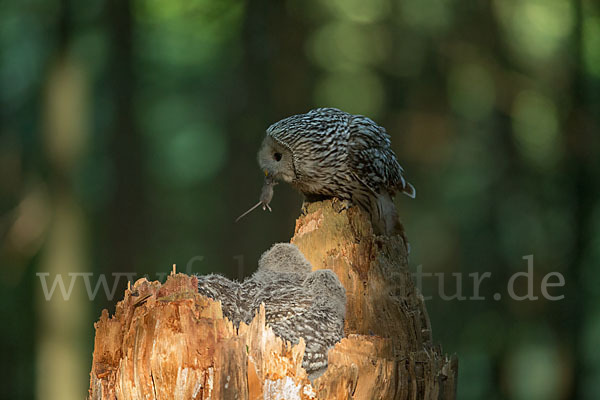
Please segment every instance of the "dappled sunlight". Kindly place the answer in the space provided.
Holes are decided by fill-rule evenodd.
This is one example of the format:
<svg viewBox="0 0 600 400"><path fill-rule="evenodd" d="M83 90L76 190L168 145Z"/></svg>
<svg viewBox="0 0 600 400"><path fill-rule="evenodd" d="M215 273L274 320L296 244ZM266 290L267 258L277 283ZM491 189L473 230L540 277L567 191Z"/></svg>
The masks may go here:
<svg viewBox="0 0 600 400"><path fill-rule="evenodd" d="M170 96L162 99L153 99L148 106L150 112L144 123L144 133L148 136L149 150L152 155L152 162L148 163L148 168L163 186L184 188L195 185L204 180L212 178L218 173L226 159L227 147L226 139L220 127L211 121L211 116L201 110L199 105L176 96Z"/></svg>
<svg viewBox="0 0 600 400"><path fill-rule="evenodd" d="M391 39L389 33L377 26L367 26L345 21L332 21L319 29L314 33L309 42L309 55L319 67L329 71L344 71L350 70L355 71L366 66L376 66L384 61L391 50L390 43Z"/></svg>
<svg viewBox="0 0 600 400"><path fill-rule="evenodd" d="M495 85L490 71L482 64L472 62L454 66L451 71L448 80L448 96L452 107L457 113L466 118L472 120L481 120L489 117L494 110L495 102Z"/></svg>
<svg viewBox="0 0 600 400"><path fill-rule="evenodd" d="M514 137L518 149L523 158L541 168L551 168L555 166L561 157L562 145L560 141L559 120L556 107L551 100L535 91L523 91L516 96L512 112Z"/></svg>
<svg viewBox="0 0 600 400"><path fill-rule="evenodd" d="M589 74L593 76L597 79L600 79L600 17L587 16L584 18L583 31L583 53L586 69Z"/></svg>
<svg viewBox="0 0 600 400"><path fill-rule="evenodd" d="M223 52L236 51L235 47L230 49L227 45L236 40L240 33L244 9L244 2L237 0L224 0L216 2L206 0L200 1L177 0L171 1L139 0L134 2L133 15L138 23L139 30L135 37L139 44L141 50L139 54L142 59L149 59L167 66L205 68L210 64Z"/></svg>
<svg viewBox="0 0 600 400"><path fill-rule="evenodd" d="M370 1L354 0L331 0L324 3L331 9L332 14L343 16L342 18L361 23L371 23L380 21L385 19L391 10L392 5L390 0L374 0Z"/></svg>
<svg viewBox="0 0 600 400"><path fill-rule="evenodd" d="M318 85L315 91L315 103L320 106L331 106L340 108L352 113L364 114L369 116L376 117L384 103L384 92L382 84L380 80L376 75L366 71L360 71L352 73L338 73L334 75L326 75L318 81Z"/></svg>
<svg viewBox="0 0 600 400"><path fill-rule="evenodd" d="M563 358L561 352L561 347L555 338L542 332L536 337L518 344L512 348L503 367L506 389L512 399L535 400L550 400L563 398L571 376L565 375L569 361ZM529 331L534 327L528 326Z"/></svg>
<svg viewBox="0 0 600 400"><path fill-rule="evenodd" d="M574 11L572 3L567 0L495 0L494 5L499 21L508 39L506 44L511 47L522 62L531 66L540 61L544 61L556 56L561 46L565 46L574 25Z"/></svg>
<svg viewBox="0 0 600 400"><path fill-rule="evenodd" d="M453 22L452 10L455 0L405 0L397 2L400 10L399 17L403 24L426 32L438 32L450 27Z"/></svg>

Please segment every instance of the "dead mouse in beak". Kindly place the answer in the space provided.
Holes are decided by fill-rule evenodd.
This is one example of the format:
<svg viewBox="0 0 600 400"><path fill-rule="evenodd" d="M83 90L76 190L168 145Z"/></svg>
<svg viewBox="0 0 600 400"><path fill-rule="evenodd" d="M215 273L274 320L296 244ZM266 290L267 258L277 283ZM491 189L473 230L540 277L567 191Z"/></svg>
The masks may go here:
<svg viewBox="0 0 600 400"><path fill-rule="evenodd" d="M237 222L262 204L262 209L272 211L271 207L269 205L273 197L274 191L273 187L278 183L268 177L266 177L261 191L259 202L241 215L236 219L236 223Z"/></svg>

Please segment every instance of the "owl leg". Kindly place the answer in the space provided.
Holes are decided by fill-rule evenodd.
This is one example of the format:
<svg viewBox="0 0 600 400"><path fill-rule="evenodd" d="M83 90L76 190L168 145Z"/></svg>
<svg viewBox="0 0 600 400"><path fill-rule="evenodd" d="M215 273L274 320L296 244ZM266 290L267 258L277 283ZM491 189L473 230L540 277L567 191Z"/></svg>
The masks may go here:
<svg viewBox="0 0 600 400"><path fill-rule="evenodd" d="M410 246L407 240L403 226L399 219L393 200L393 198L388 192L384 192L376 197L373 209L374 212L371 214L373 226L377 228L378 234L384 234L389 236L396 235L400 235L406 248L408 255L410 252Z"/></svg>
<svg viewBox="0 0 600 400"><path fill-rule="evenodd" d="M301 214L302 216L306 216L308 213L308 205L311 203L309 203L305 200L304 200L301 207Z"/></svg>
<svg viewBox="0 0 600 400"><path fill-rule="evenodd" d="M304 193L304 199L301 207L301 211L302 215L306 215L308 212L308 207L311 203L325 200L331 197L328 196L317 194Z"/></svg>
<svg viewBox="0 0 600 400"><path fill-rule="evenodd" d="M332 204L332 208L337 212L340 213L343 211L347 210L353 206L353 202L349 199L339 199L335 198Z"/></svg>

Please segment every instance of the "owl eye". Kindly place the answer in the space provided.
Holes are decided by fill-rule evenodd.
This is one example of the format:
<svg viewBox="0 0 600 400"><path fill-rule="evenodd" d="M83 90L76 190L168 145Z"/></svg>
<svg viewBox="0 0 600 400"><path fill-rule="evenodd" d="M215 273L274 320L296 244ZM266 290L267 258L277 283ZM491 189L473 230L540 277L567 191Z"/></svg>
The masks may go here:
<svg viewBox="0 0 600 400"><path fill-rule="evenodd" d="M274 159L278 162L281 160L282 156L282 154L278 152L277 152L273 154Z"/></svg>

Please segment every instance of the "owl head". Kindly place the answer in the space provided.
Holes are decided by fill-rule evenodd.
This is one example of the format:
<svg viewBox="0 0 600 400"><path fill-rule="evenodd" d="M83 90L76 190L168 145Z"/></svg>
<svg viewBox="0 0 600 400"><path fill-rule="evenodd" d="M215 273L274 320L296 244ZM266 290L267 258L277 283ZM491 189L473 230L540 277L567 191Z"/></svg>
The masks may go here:
<svg viewBox="0 0 600 400"><path fill-rule="evenodd" d="M303 286L309 290L314 297L316 307L328 310L343 320L345 316L346 306L346 293L345 289L334 272L328 269L320 269L310 273L305 280Z"/></svg>
<svg viewBox="0 0 600 400"><path fill-rule="evenodd" d="M274 273L293 273L305 275L309 273L312 269L310 262L305 258L296 245L288 243L276 243L262 255L258 263L259 266L258 271Z"/></svg>
<svg viewBox="0 0 600 400"><path fill-rule="evenodd" d="M290 183L296 178L293 155L290 149L280 142L279 142L271 136L267 134L258 152L258 162L262 170L267 178L276 181L282 181Z"/></svg>

